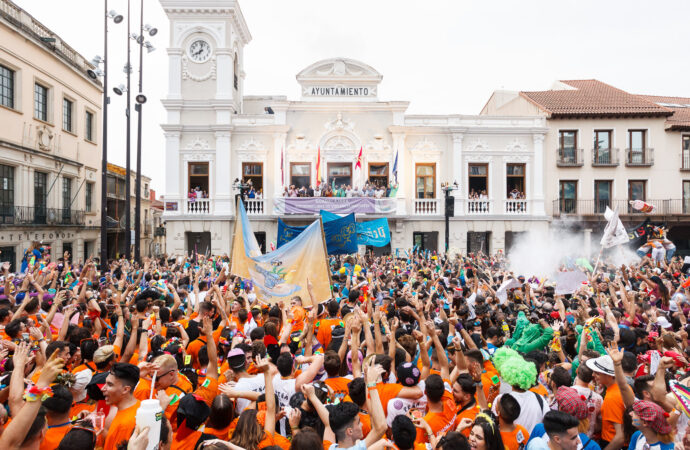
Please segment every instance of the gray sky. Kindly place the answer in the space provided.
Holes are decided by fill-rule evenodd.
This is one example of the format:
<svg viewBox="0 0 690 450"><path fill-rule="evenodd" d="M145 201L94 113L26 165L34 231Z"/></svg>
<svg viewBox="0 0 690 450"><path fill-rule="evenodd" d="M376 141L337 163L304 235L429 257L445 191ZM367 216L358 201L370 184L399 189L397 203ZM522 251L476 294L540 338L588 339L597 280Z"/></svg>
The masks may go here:
<svg viewBox="0 0 690 450"><path fill-rule="evenodd" d="M295 76L303 68L320 59L341 56L360 60L376 68L384 77L378 94L381 100L410 100L410 114L478 113L494 89L531 90L547 89L554 80L595 78L632 93L690 96L690 59L688 55L690 2L682 0L658 2L635 0L496 0L492 1L428 0L239 0L253 39L245 50L246 94L287 95L291 100L300 98ZM166 120L160 101L167 93L167 64L168 22L158 0L145 0L145 21L159 28L159 34L149 39L158 50L145 56L144 90L149 100L145 107L143 173L153 178L152 186L160 195L164 188L164 140L159 124ZM102 0L13 0L89 59L103 51ZM112 93L109 132L109 161L125 165L124 101ZM121 70L126 58L126 19L121 25L110 25L110 86L125 82L125 75ZM132 31L139 30L139 1L132 0ZM109 8L125 13L127 0L109 0ZM136 112L132 116L132 164L134 168L136 137ZM137 71L138 49L134 45L131 59ZM136 91L136 71L131 80Z"/></svg>

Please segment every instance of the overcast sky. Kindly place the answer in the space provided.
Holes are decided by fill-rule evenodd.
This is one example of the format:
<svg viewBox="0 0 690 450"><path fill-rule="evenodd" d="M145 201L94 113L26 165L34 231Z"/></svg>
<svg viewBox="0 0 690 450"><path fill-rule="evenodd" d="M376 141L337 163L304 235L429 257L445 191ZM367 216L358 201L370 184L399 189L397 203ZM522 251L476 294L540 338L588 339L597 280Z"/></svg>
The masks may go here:
<svg viewBox="0 0 690 450"><path fill-rule="evenodd" d="M599 79L629 92L690 97L690 59L688 55L690 2L684 0L657 2L638 0L495 0L491 1L425 0L239 0L253 39L245 50L245 94L286 95L291 99L300 98L295 76L301 69L321 59L339 56L362 60L384 75L378 99L410 101L410 114L477 114L495 89L528 90L547 89L555 79ZM149 39L158 50L144 57L144 91L149 100L145 110L143 173L153 178L153 188L164 194L164 140L159 124L166 120L160 101L167 93L167 65L168 21L158 0L145 0L145 21L158 27L159 34ZM13 0L89 59L103 52L102 0ZM109 134L109 162L125 165L124 101L112 93ZM110 86L126 81L122 68L126 59L126 22L110 26ZM139 1L132 0L132 31L139 30ZM109 0L109 7L125 14L128 0ZM136 113L132 117L132 168L135 165ZM137 71L138 48L132 47L132 61ZM134 72L131 83L135 92L137 78Z"/></svg>

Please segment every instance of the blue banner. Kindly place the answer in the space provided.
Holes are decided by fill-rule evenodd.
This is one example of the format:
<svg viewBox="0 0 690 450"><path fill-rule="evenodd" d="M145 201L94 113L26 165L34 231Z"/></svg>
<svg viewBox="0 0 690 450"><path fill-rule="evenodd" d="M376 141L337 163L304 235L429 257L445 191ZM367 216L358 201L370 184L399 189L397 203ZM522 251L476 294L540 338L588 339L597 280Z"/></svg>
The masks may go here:
<svg viewBox="0 0 690 450"><path fill-rule="evenodd" d="M381 218L375 220L364 222L360 222L356 223L357 239L357 245L368 245L376 247L383 247L390 243L390 232L387 218Z"/></svg>
<svg viewBox="0 0 690 450"><path fill-rule="evenodd" d="M350 214L346 216L342 217L332 214L335 218L323 216L323 225L328 254L332 255L341 254L349 254L357 252L357 227L354 214ZM280 218L278 224L277 247L279 248L289 242L296 237L308 227L304 226L288 226Z"/></svg>
<svg viewBox="0 0 690 450"><path fill-rule="evenodd" d="M329 255L357 253L357 231L354 212L341 218L329 221L324 223L324 232L327 249Z"/></svg>

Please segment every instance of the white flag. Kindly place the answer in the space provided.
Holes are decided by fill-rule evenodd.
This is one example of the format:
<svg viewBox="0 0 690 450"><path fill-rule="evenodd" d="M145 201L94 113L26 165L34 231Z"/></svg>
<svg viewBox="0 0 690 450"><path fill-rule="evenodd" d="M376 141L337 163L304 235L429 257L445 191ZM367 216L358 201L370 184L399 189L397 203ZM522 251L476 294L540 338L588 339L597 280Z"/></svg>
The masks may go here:
<svg viewBox="0 0 690 450"><path fill-rule="evenodd" d="M601 244L603 248L609 248L629 242L629 238L626 230L618 216L618 211L613 211L607 207L604 216L608 222L601 240Z"/></svg>

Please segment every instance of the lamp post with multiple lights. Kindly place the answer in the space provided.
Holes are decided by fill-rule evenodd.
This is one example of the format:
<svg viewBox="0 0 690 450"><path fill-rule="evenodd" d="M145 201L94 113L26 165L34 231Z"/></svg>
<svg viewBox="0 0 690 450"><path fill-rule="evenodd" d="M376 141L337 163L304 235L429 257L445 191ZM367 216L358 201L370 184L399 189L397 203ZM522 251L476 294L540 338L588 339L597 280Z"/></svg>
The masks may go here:
<svg viewBox="0 0 690 450"><path fill-rule="evenodd" d="M104 0L104 57L97 56L91 61L96 70L88 69L87 73L89 77L95 80L102 75L103 79L103 93L102 160L101 193L101 212L100 235L100 267L103 272L108 269L107 246L107 147L107 127L109 98L108 93L108 20L112 19L115 24L120 24L123 20L123 16L112 10L108 11L108 1ZM98 67L103 63L103 71Z"/></svg>

